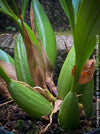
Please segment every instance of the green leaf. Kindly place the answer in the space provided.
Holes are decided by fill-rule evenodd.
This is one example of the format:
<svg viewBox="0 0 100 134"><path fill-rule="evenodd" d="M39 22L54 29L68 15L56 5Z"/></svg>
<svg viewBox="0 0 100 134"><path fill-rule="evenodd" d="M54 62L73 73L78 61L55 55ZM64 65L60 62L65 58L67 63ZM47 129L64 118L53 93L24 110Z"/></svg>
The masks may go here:
<svg viewBox="0 0 100 134"><path fill-rule="evenodd" d="M72 0L73 10L74 8L74 13L75 23L77 18L77 17L80 7L82 0Z"/></svg>
<svg viewBox="0 0 100 134"><path fill-rule="evenodd" d="M95 1L93 0L90 1L84 0L83 1L81 5L79 13L77 19L75 28L74 33L74 41L76 57L76 62L75 77L75 81L74 85L75 84L77 80L78 81L79 76L83 67L87 60L90 56L93 51L96 44L96 36L97 34L100 35L100 1L98 0Z"/></svg>
<svg viewBox="0 0 100 134"><path fill-rule="evenodd" d="M65 130L72 129L70 130L78 128L79 120L80 116L79 109L78 100L76 94L76 93L69 92L64 99L64 100L61 106L58 117L59 121L60 124L63 129L64 127L64 131Z"/></svg>
<svg viewBox="0 0 100 134"><path fill-rule="evenodd" d="M72 73L72 69L75 63L75 51L74 46L73 46L70 51L62 67L59 77L57 87L58 92L58 96L60 99L64 99L65 97L71 89L73 81L73 78L71 74ZM93 78L89 83L85 84L80 84L76 83L76 88L75 88L78 95L82 94L82 96L78 97L79 101L79 102L83 104L86 115L89 115L91 110L91 106L93 97L94 85L94 83Z"/></svg>
<svg viewBox="0 0 100 134"><path fill-rule="evenodd" d="M2 60L13 65L14 66L15 66L14 61L14 59L8 54L4 51L0 49L0 60Z"/></svg>
<svg viewBox="0 0 100 134"><path fill-rule="evenodd" d="M34 19L35 29L38 35L43 46L45 51L52 66L53 67L54 67L56 59L56 52L57 54L56 49L56 40L54 35L53 30L46 14L44 10L38 0L32 0L33 16L35 17L33 17Z"/></svg>
<svg viewBox="0 0 100 134"><path fill-rule="evenodd" d="M26 11L27 5L29 1L30 0L22 0L22 5L21 14L24 22L24 20Z"/></svg>
<svg viewBox="0 0 100 134"><path fill-rule="evenodd" d="M0 0L0 7L1 5L0 12L1 12L8 16L12 19L14 20L18 27L23 37L23 31L21 23L20 18L15 15L15 14L9 6L6 1L7 0ZM40 46L33 32L29 26L25 23L24 24L26 29L32 42L36 44L36 45L40 50ZM23 6L23 8L24 8L24 7Z"/></svg>
<svg viewBox="0 0 100 134"><path fill-rule="evenodd" d="M0 7L7 10L12 14L13 14L13 11L12 10L7 3L6 0L0 0Z"/></svg>
<svg viewBox="0 0 100 134"><path fill-rule="evenodd" d="M13 8L17 16L19 16L19 12L17 6L15 2L15 0L12 0L11 2L13 6Z"/></svg>
<svg viewBox="0 0 100 134"><path fill-rule="evenodd" d="M92 79L89 83L82 85L81 85L77 83L76 90L76 91L78 95L82 94L83 95L78 97L79 103L82 103L83 104L83 108L85 112L86 115L89 116L90 116L92 105L93 98L94 88L94 79Z"/></svg>
<svg viewBox="0 0 100 134"><path fill-rule="evenodd" d="M17 77L19 81L22 81L27 83L33 87L34 85L35 87L35 85L31 76L28 65L26 52L24 42L20 33L17 37L15 44L14 53L15 65Z"/></svg>
<svg viewBox="0 0 100 134"><path fill-rule="evenodd" d="M7 3L6 0L0 0L0 7L3 9L5 9L5 12L9 12L12 16L17 17L10 7Z"/></svg>
<svg viewBox="0 0 100 134"><path fill-rule="evenodd" d="M7 3L6 0L0 0L0 12L10 17L10 18L15 21L21 33L22 33L22 28L19 17L15 15L15 13L12 10ZM16 12L18 12L16 11ZM18 13L17 14L18 15ZM16 7L17 8L17 7ZM17 9L16 9L17 10Z"/></svg>
<svg viewBox="0 0 100 134"><path fill-rule="evenodd" d="M72 32L73 34L74 30L75 24L74 11L72 3L72 0L59 0L62 7L69 20L71 26Z"/></svg>
<svg viewBox="0 0 100 134"><path fill-rule="evenodd" d="M30 39L32 42L33 43L37 46L37 48L41 51L40 45L39 44L35 35L29 26L24 22L24 25L28 34Z"/></svg>
<svg viewBox="0 0 100 134"><path fill-rule="evenodd" d="M8 16L13 20L16 22L17 22L19 18L16 16L12 14L7 10L2 8L0 8L0 12Z"/></svg>
<svg viewBox="0 0 100 134"><path fill-rule="evenodd" d="M73 80L73 76L71 75L72 69L75 63L75 51L74 46L73 46L67 56L67 58L66 58L61 70L60 73L58 80L57 89L58 93L58 97L61 99L65 99L64 98L66 95L71 89L72 82Z"/></svg>
<svg viewBox="0 0 100 134"><path fill-rule="evenodd" d="M20 30L21 33L22 27L21 29L21 24L19 20L19 17L15 15L15 14L9 6L6 1L7 0L0 0L0 12L8 16L13 20L15 21L18 26Z"/></svg>
<svg viewBox="0 0 100 134"><path fill-rule="evenodd" d="M57 87L58 92L58 96L60 99L64 99L65 97L71 89L72 84L73 82L73 78L71 74L72 73L72 69L75 63L75 51L74 46L73 46L70 51L62 67L59 77ZM81 84L83 85L76 83L76 88L75 88L78 95L82 94L82 96L78 97L80 103L82 103L85 111L86 115L90 115L91 107L93 96L94 87L94 83L93 78L89 83L85 84Z"/></svg>

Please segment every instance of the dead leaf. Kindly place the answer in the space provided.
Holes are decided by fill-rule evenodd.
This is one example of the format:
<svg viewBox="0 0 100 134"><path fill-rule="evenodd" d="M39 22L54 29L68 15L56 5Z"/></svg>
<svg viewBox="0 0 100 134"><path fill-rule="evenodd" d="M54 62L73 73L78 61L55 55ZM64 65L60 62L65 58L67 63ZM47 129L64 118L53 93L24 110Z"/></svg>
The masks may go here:
<svg viewBox="0 0 100 134"><path fill-rule="evenodd" d="M17 80L16 72L14 66L8 63L1 60L0 61L0 65L11 79ZM6 82L0 77L0 95L1 93L3 97L4 96L6 99L10 98L10 95L8 91Z"/></svg>
<svg viewBox="0 0 100 134"><path fill-rule="evenodd" d="M34 23L34 19L32 7L32 3L31 1L30 12L30 16L31 26L34 33L36 36L36 33Z"/></svg>
<svg viewBox="0 0 100 134"><path fill-rule="evenodd" d="M11 79L17 80L17 78L15 68L13 65L4 61L0 60L0 65Z"/></svg>
<svg viewBox="0 0 100 134"><path fill-rule="evenodd" d="M32 7L32 3L31 2L30 14L31 26L34 33L37 39L41 49L43 56L43 57L45 68L46 75L47 73L49 77L50 75L50 78L53 71L53 69L51 65L47 55L40 40L39 36L37 34L36 29L35 31L34 19ZM47 75L45 76L47 77Z"/></svg>
<svg viewBox="0 0 100 134"><path fill-rule="evenodd" d="M67 54L69 53L69 50L65 41L65 46Z"/></svg>
<svg viewBox="0 0 100 134"><path fill-rule="evenodd" d="M32 43L24 26L23 23L21 16L20 17L22 25L24 32L24 40L27 53L28 63L31 75L34 81L36 86L39 86L43 88L44 89L48 88L51 93L53 93L54 96L57 96L57 90L53 82L52 75L53 68L52 67L48 58L48 56L47 56L42 44L35 30L34 22L34 18L32 9L32 5L31 4L30 16L32 29L37 39L41 49L41 51L35 46L36 45ZM36 67L35 69L35 65L36 63Z"/></svg>
<svg viewBox="0 0 100 134"><path fill-rule="evenodd" d="M33 82L34 80L36 86L39 86L43 88L46 88L45 81L45 67L43 57L41 49L40 51L39 48L33 43L32 43L26 30L23 23L22 17L19 15L19 17L20 17L23 30L24 34L24 41L27 55L28 63L30 72L33 79ZM42 80L42 82L39 81ZM38 85L39 84L41 85Z"/></svg>
<svg viewBox="0 0 100 134"><path fill-rule="evenodd" d="M8 91L6 82L0 77L0 94L7 99L11 96L10 95Z"/></svg>
<svg viewBox="0 0 100 134"><path fill-rule="evenodd" d="M49 91L56 97L58 96L57 87L56 89L55 85L53 81L52 74L50 76L47 72L46 74L46 85Z"/></svg>
<svg viewBox="0 0 100 134"><path fill-rule="evenodd" d="M84 66L79 78L78 83L82 84L86 84L87 83L92 79L94 71L95 71L96 63L95 57L94 59L87 60L86 64ZM74 64L72 71L72 76L76 75L75 74L75 66Z"/></svg>

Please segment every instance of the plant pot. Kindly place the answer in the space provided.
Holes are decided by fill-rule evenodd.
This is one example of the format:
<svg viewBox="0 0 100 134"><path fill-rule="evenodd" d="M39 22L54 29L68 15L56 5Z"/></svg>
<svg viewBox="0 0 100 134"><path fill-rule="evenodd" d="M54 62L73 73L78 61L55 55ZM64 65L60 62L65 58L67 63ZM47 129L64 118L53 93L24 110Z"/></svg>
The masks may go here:
<svg viewBox="0 0 100 134"><path fill-rule="evenodd" d="M100 128L97 128L97 129L90 132L84 133L87 134L100 134Z"/></svg>
<svg viewBox="0 0 100 134"><path fill-rule="evenodd" d="M100 134L100 128L97 128L97 129L90 132L84 133L74 133L75 134ZM8 131L0 127L0 134L15 134L13 133ZM74 132L69 132L67 133L65 134L74 134L72 133Z"/></svg>
<svg viewBox="0 0 100 134"><path fill-rule="evenodd" d="M13 134L13 133L6 130L0 127L0 134Z"/></svg>

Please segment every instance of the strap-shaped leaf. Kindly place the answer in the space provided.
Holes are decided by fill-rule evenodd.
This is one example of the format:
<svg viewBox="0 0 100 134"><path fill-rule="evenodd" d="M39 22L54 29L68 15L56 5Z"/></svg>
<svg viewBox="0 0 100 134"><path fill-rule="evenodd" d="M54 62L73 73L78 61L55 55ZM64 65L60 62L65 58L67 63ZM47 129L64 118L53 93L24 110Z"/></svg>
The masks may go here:
<svg viewBox="0 0 100 134"><path fill-rule="evenodd" d="M34 21L35 29L40 39L42 44L47 56L48 56L48 58L52 66L53 67L54 67L56 59L56 52L57 54L56 49L56 41L53 31L52 27L44 10L38 0L32 0L33 15Z"/></svg>
<svg viewBox="0 0 100 134"><path fill-rule="evenodd" d="M72 3L72 0L59 0L62 7L70 22L71 27L72 31L72 34L74 32L75 20L74 15L74 11Z"/></svg>
<svg viewBox="0 0 100 134"><path fill-rule="evenodd" d="M100 1L98 0L95 1L93 0L90 1L84 0L83 1L81 5L79 13L77 18L74 34L74 41L76 57L76 66L75 77L75 81L77 81L81 72L82 69L85 63L90 56L93 51L96 44L96 36L97 34L100 35Z"/></svg>
<svg viewBox="0 0 100 134"><path fill-rule="evenodd" d="M78 100L76 94L76 93L69 92L64 99L60 109L58 117L59 123L64 130L70 130L68 129L74 130L72 129L77 129L78 127L80 115L79 110Z"/></svg>
<svg viewBox="0 0 100 134"><path fill-rule="evenodd" d="M24 21L25 15L25 14L27 6L29 0L22 0L22 5L21 14Z"/></svg>
<svg viewBox="0 0 100 134"><path fill-rule="evenodd" d="M60 73L57 86L58 93L58 97L61 99L65 99L64 98L66 95L71 89L72 82L73 80L73 76L71 75L73 66L75 63L75 51L74 46L73 46L68 54L67 58L66 58L61 70Z"/></svg>
<svg viewBox="0 0 100 134"><path fill-rule="evenodd" d="M74 10L74 15L75 21L76 23L76 20L78 13L82 0L72 0L72 2Z"/></svg>
<svg viewBox="0 0 100 134"><path fill-rule="evenodd" d="M76 90L77 94L80 95L82 95L78 97L79 103L82 103L83 104L83 108L85 112L86 115L90 116L92 105L93 98L94 86L94 80L92 79L89 83L82 85L81 85L77 83Z"/></svg>
<svg viewBox="0 0 100 134"><path fill-rule="evenodd" d="M14 13L7 3L7 1L5 0L0 0L0 7L7 10L12 14L14 14Z"/></svg>
<svg viewBox="0 0 100 134"><path fill-rule="evenodd" d="M31 76L28 65L26 52L24 42L20 33L17 37L15 44L14 52L15 66L18 80L21 81L25 82L26 83L27 83L33 87L35 85Z"/></svg>
<svg viewBox="0 0 100 134"><path fill-rule="evenodd" d="M12 10L8 4L6 0L0 0L0 10L1 8L5 10L5 12L9 13L8 12L10 13L8 14L10 14L16 18L18 19L18 18Z"/></svg>
<svg viewBox="0 0 100 134"><path fill-rule="evenodd" d="M0 12L10 17L10 18L15 21L19 28L20 32L22 32L22 27L21 27L21 24L19 20L19 17L17 16L18 14L16 15L12 10L6 1L6 0L0 0ZM18 10L16 9L16 10ZM17 8L17 7L16 7ZM18 11L17 12L18 12Z"/></svg>
<svg viewBox="0 0 100 134"><path fill-rule="evenodd" d="M8 10L1 8L0 7L0 12L10 17L11 18L13 18L11 19L17 22L19 18L16 16L15 16L8 11Z"/></svg>
<svg viewBox="0 0 100 134"><path fill-rule="evenodd" d="M19 12L17 6L15 2L15 0L12 0L11 2L13 6L13 8L17 16L19 15Z"/></svg>
<svg viewBox="0 0 100 134"><path fill-rule="evenodd" d="M14 66L15 66L14 61L14 59L8 54L4 51L0 49L0 60L4 61L13 65Z"/></svg>
<svg viewBox="0 0 100 134"><path fill-rule="evenodd" d="M28 34L30 39L32 42L33 43L37 46L40 51L41 51L41 49L37 39L35 35L29 26L24 22L24 25Z"/></svg>

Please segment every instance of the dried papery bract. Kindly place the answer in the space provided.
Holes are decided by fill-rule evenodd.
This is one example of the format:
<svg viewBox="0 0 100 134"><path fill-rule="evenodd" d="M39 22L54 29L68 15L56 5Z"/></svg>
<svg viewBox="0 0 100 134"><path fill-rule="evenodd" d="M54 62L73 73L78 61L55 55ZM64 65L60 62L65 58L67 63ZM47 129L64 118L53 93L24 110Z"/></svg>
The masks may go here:
<svg viewBox="0 0 100 134"><path fill-rule="evenodd" d="M6 82L0 77L0 94L7 99L11 96L10 95L8 91Z"/></svg>
<svg viewBox="0 0 100 134"><path fill-rule="evenodd" d="M53 69L51 65L48 57L46 53L40 40L38 35L37 34L36 29L35 31L34 19L32 7L32 3L31 2L30 14L31 26L34 33L37 39L41 49L43 56L44 63L45 69L45 82L47 87L51 93L55 96L57 96L57 90L53 81L52 75Z"/></svg>
<svg viewBox="0 0 100 134"><path fill-rule="evenodd" d="M26 50L28 62L29 67L30 71L32 77L34 82L35 82L35 86L39 86L45 89L49 87L50 92L53 93L54 96L57 96L57 91L52 79L52 68L49 62L48 58L46 54L38 37L36 33L36 36L38 41L40 45L41 50L39 50L34 43L32 43L24 26L21 16L20 17L24 33L24 39ZM48 82L49 83L51 82L53 84L50 84L52 86L49 86Z"/></svg>
<svg viewBox="0 0 100 134"><path fill-rule="evenodd" d="M30 72L33 79L33 82L34 80L36 86L39 86L43 88L46 88L45 83L45 69L43 57L41 50L40 51L38 47L37 49L37 46L33 43L32 43L26 30L24 26L23 21L20 15L19 16L21 20L22 25L24 34L24 41L27 55L28 63Z"/></svg>
<svg viewBox="0 0 100 134"><path fill-rule="evenodd" d="M5 71L10 78L14 80L17 80L16 72L14 66L8 63L1 60L0 61L0 65ZM11 97L7 88L7 85L5 81L0 77L0 94L2 94L2 96L3 96L7 99Z"/></svg>
<svg viewBox="0 0 100 134"><path fill-rule="evenodd" d="M88 60L87 61L85 65L84 66L79 78L78 83L81 84L85 84L89 82L92 78L96 67L96 62L95 57L94 59ZM74 64L72 71L72 76L74 76L75 72L75 66Z"/></svg>

